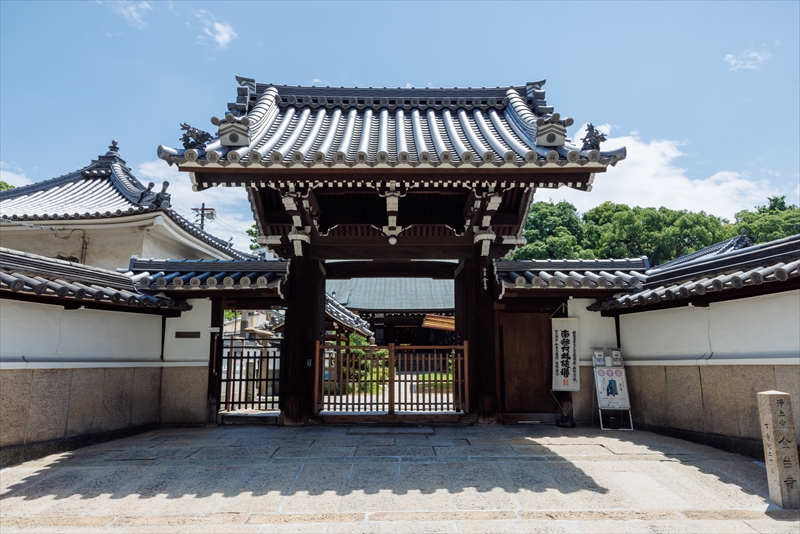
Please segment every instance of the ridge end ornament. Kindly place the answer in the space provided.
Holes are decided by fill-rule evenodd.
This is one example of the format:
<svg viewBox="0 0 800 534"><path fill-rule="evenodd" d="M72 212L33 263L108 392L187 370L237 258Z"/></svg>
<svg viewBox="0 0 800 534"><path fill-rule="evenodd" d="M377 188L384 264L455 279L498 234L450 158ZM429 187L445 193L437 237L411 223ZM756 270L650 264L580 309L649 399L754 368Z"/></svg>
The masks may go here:
<svg viewBox="0 0 800 534"><path fill-rule="evenodd" d="M185 149L204 149L209 141L211 141L212 137L208 132L192 127L186 123L181 123L181 130L184 130L185 132L180 139Z"/></svg>
<svg viewBox="0 0 800 534"><path fill-rule="evenodd" d="M587 124L586 135L581 140L583 143L582 150L600 150L600 143L607 141L605 134L600 132L594 127L592 123Z"/></svg>

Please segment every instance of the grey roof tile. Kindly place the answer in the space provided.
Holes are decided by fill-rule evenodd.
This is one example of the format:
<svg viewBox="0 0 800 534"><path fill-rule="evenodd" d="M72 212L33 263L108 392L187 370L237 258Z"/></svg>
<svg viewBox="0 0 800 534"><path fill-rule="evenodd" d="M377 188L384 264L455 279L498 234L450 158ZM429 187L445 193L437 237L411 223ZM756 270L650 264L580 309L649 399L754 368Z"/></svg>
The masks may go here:
<svg viewBox="0 0 800 534"><path fill-rule="evenodd" d="M589 308L596 311L653 305L665 301L677 300L757 286L777 287L773 284L787 284L800 277L800 234L758 245L752 245L742 237L724 241L646 271L647 281L641 286L630 289L627 293L597 302ZM788 284L787 288L796 287Z"/></svg>
<svg viewBox="0 0 800 534"><path fill-rule="evenodd" d="M640 287L647 279L645 272L649 265L646 257L639 258L588 260L579 259L573 260L531 260L511 261L501 260L495 261L495 271L498 280L504 289L604 289L615 290Z"/></svg>
<svg viewBox="0 0 800 534"><path fill-rule="evenodd" d="M202 230L170 207L170 196L167 192L168 183L164 182L158 191L152 182L146 187L133 174L119 155L115 141L106 153L83 168L62 176L29 185L0 192L0 221L33 222L42 221L96 219L119 217L141 213L159 211L171 219L187 232L227 255L236 258L255 258L250 254L234 249L226 242Z"/></svg>
<svg viewBox="0 0 800 534"><path fill-rule="evenodd" d="M80 301L86 299L126 306L152 307L185 310L192 308L184 301L141 293L128 276L96 267L46 257L0 247L0 292L25 293L62 300Z"/></svg>
<svg viewBox="0 0 800 534"><path fill-rule="evenodd" d="M626 157L625 149L610 151L586 150L565 142L566 128L573 123L573 119L563 119L543 102L542 81L520 86L473 89L436 89L295 87L257 83L253 80L237 77L240 84L237 102L229 104L229 111L223 119L212 118L219 131L204 148L175 148L159 146L159 156L171 163L207 165L283 167L344 166L517 166L613 165ZM231 144L226 132L243 126L248 134Z"/></svg>
<svg viewBox="0 0 800 534"><path fill-rule="evenodd" d="M349 280L326 280L326 290L340 303L348 308L363 311L367 310L420 311L443 311L455 309L454 280L436 280L420 278L357 278Z"/></svg>
<svg viewBox="0 0 800 534"><path fill-rule="evenodd" d="M281 287L287 276L288 262L284 260L259 260L255 259L235 260L183 260L161 259L143 259L133 256L124 274L132 279L138 288L145 291L182 290L209 289L230 290L264 289L276 288L281 295Z"/></svg>
<svg viewBox="0 0 800 534"><path fill-rule="evenodd" d="M327 316L331 319L345 326L366 337L369 337L373 335L368 322L349 310L344 306L335 300L330 294L326 293L325 310ZM268 328L275 329L281 328L285 323L285 315L279 317L276 322L270 324Z"/></svg>

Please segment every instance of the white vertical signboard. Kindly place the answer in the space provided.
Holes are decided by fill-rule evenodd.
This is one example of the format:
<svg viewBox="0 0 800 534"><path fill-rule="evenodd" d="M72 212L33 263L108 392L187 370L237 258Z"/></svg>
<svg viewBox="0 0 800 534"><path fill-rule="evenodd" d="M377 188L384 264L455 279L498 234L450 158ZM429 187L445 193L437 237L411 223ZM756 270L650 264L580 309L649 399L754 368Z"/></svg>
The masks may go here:
<svg viewBox="0 0 800 534"><path fill-rule="evenodd" d="M552 389L556 391L580 391L580 367L578 359L579 318L558 318L552 320L553 366Z"/></svg>

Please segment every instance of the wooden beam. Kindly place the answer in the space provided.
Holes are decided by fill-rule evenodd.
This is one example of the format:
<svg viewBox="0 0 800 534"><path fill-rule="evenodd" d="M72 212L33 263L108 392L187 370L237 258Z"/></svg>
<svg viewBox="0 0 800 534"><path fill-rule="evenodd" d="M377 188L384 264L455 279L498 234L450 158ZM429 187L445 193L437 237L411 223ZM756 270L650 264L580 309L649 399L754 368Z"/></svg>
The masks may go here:
<svg viewBox="0 0 800 534"><path fill-rule="evenodd" d="M343 261L324 264L327 270L327 279L378 278L391 278L395 277L412 278L453 279L455 269L458 265L457 263L428 261L417 262L407 261Z"/></svg>
<svg viewBox="0 0 800 534"><path fill-rule="evenodd" d="M439 259L459 259L469 257L473 248L471 244L457 242L450 244L408 244L402 243L402 236L396 245L391 245L383 238L384 244L368 243L372 238L353 240L347 244L330 244L326 242L316 243L311 247L310 256L315 259L338 259L345 260L366 259L386 261L395 261L425 259L435 260Z"/></svg>
<svg viewBox="0 0 800 534"><path fill-rule="evenodd" d="M276 297L271 297L267 298L248 295L238 295L234 294L229 296L222 295L219 293L215 296L220 298L224 310L252 310L275 309L280 309L287 306L287 301Z"/></svg>
<svg viewBox="0 0 800 534"><path fill-rule="evenodd" d="M226 300L246 300L253 301L276 300L281 301L280 296L276 288L258 288L252 287L245 289L176 289L178 290L163 289L163 293L173 299L218 298Z"/></svg>
<svg viewBox="0 0 800 534"><path fill-rule="evenodd" d="M559 182L586 183L591 174L606 172L606 167L602 166L580 169L571 168L505 167L464 167L447 169L423 167L398 169L394 168L286 168L274 166L267 169L257 165L245 168L239 167L210 167L198 168L193 166L179 165L179 170L195 172L197 182L213 182L218 183L276 181L314 181L335 180L345 182L349 181L367 183L390 180L403 181L424 181L433 182L447 180L509 181L522 183Z"/></svg>

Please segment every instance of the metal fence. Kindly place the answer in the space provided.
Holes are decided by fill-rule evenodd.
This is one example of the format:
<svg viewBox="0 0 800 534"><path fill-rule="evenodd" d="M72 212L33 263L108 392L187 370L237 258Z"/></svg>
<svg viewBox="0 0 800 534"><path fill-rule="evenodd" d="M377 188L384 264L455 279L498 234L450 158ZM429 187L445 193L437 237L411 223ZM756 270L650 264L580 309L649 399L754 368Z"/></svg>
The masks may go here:
<svg viewBox="0 0 800 534"><path fill-rule="evenodd" d="M223 343L219 389L219 410L227 412L244 411L271 411L279 409L280 381L280 348L276 346L265 347L254 341L239 339L224 339Z"/></svg>
<svg viewBox="0 0 800 534"><path fill-rule="evenodd" d="M383 413L394 414L400 412L468 412L467 347L466 343L459 346L363 346L348 346L320 345L318 353L318 372L315 386L317 411L340 413Z"/></svg>

